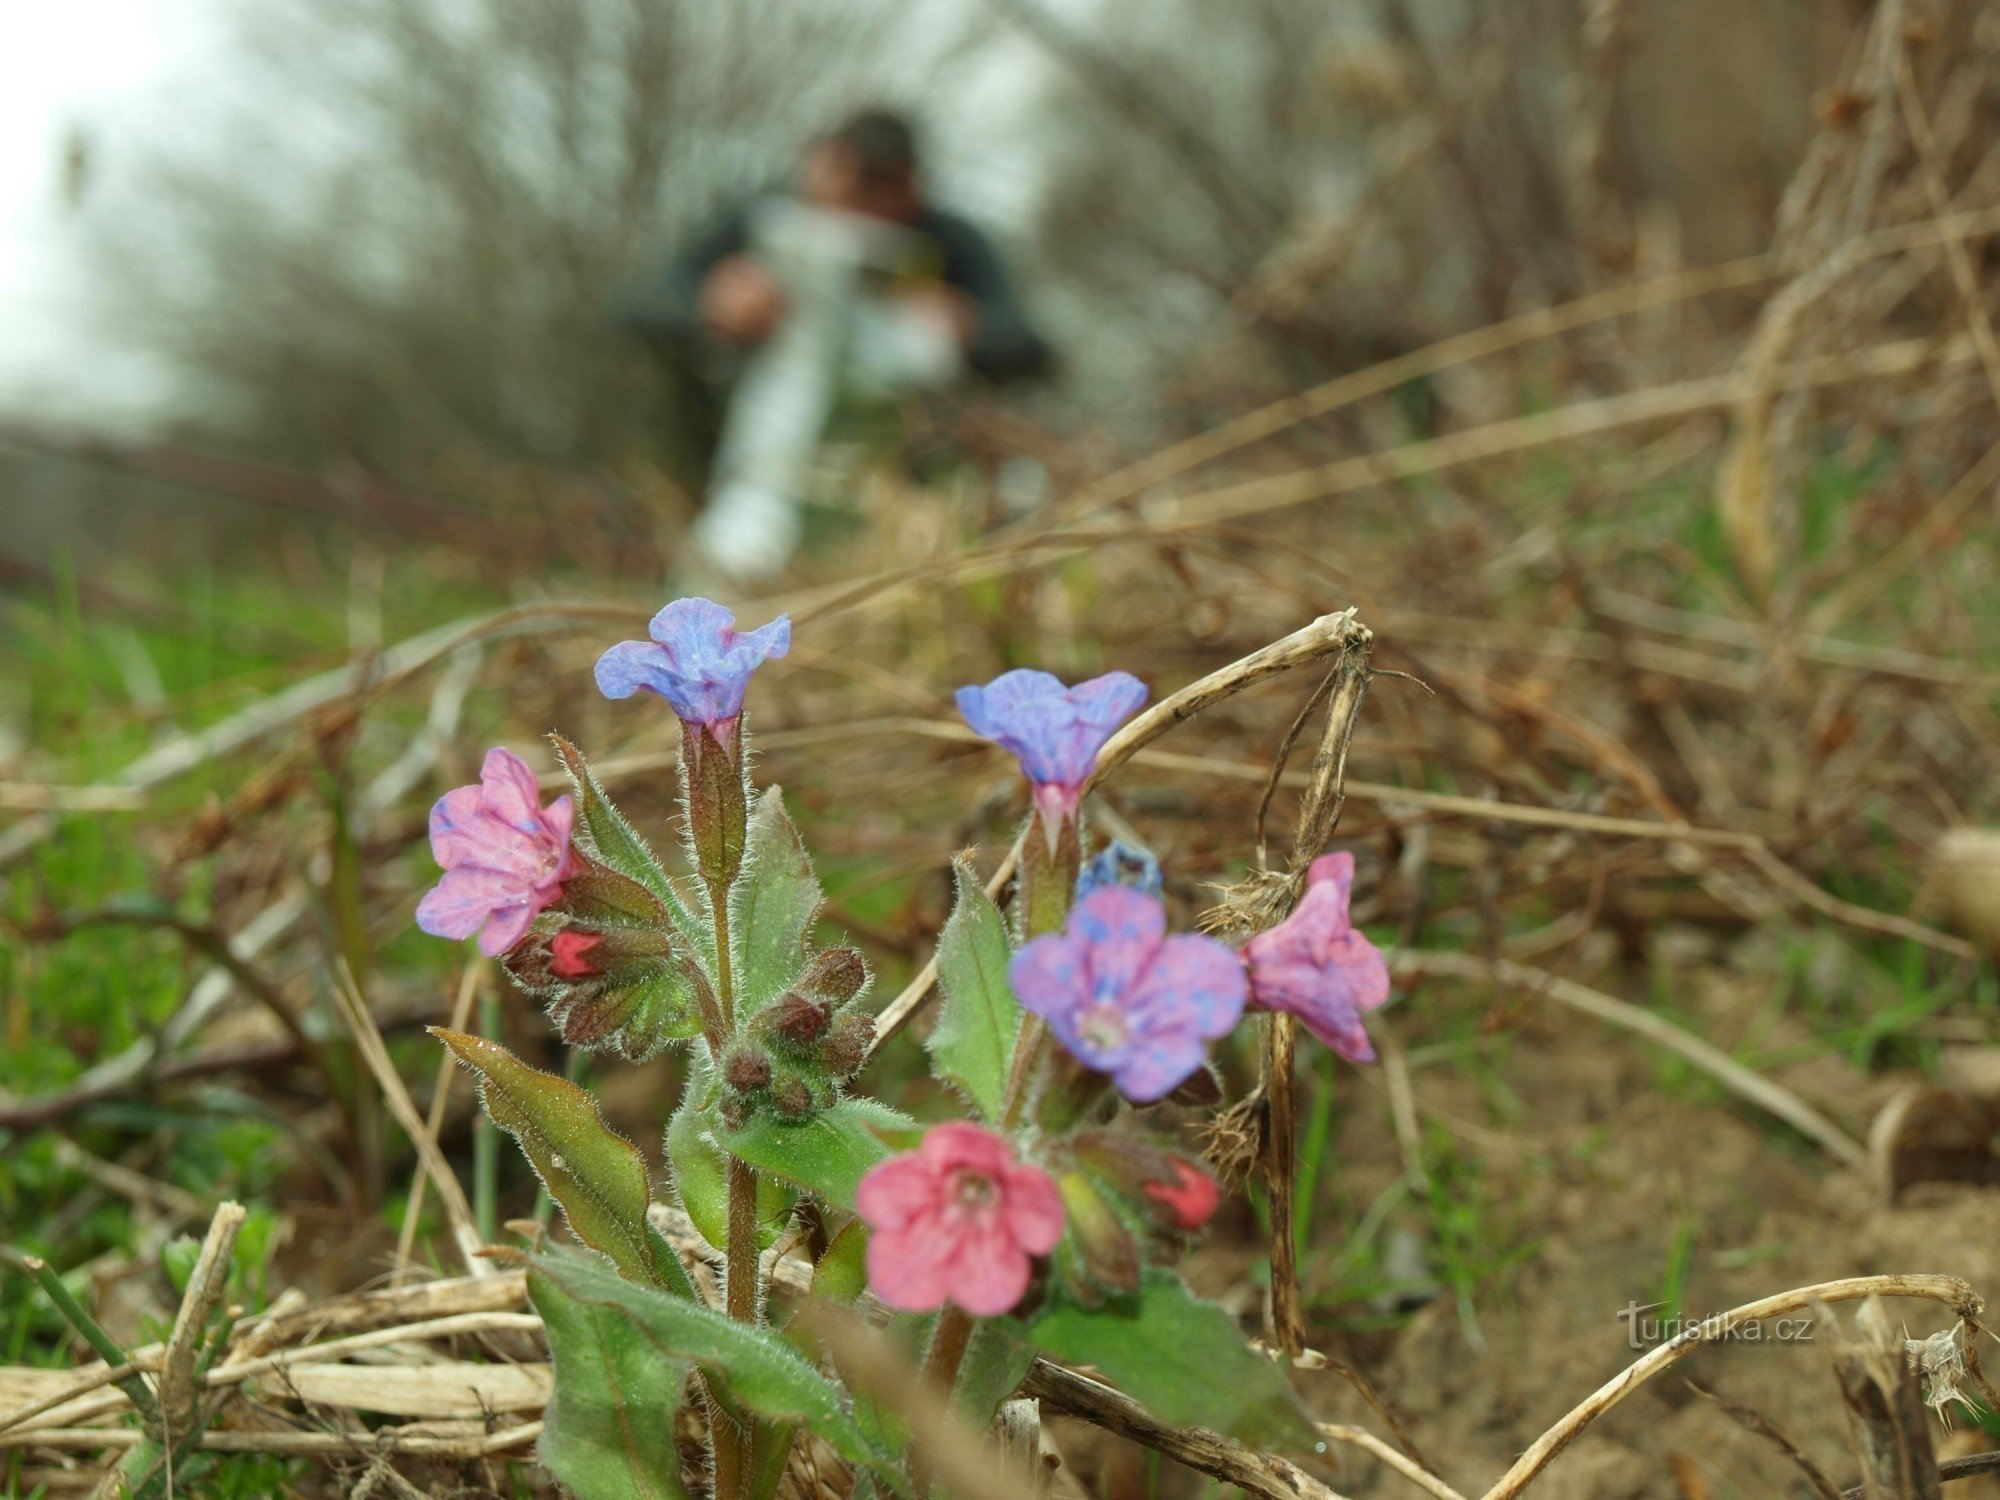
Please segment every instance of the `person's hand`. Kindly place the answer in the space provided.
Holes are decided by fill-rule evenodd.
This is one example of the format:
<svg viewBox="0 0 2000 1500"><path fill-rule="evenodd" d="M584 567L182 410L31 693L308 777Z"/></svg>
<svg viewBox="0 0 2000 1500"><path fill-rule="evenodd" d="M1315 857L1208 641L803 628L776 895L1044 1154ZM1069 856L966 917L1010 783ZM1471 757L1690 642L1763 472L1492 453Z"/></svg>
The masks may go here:
<svg viewBox="0 0 2000 1500"><path fill-rule="evenodd" d="M733 255L716 262L702 282L699 299L699 311L704 329L719 342L747 346L759 344L773 333L786 314L787 302L781 285L764 266L746 255Z"/></svg>

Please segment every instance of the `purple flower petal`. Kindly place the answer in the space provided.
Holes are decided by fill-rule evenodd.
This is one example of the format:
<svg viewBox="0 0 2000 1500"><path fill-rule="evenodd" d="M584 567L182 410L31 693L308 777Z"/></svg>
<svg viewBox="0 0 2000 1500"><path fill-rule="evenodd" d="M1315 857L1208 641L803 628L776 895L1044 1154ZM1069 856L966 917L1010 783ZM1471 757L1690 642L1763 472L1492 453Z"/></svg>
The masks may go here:
<svg viewBox="0 0 2000 1500"><path fill-rule="evenodd" d="M1170 1093L1203 1066L1206 1048L1200 1039L1187 1032L1173 1031L1150 1038L1133 1050L1113 1077L1118 1088L1128 1099L1141 1104L1156 1102Z"/></svg>
<svg viewBox="0 0 2000 1500"><path fill-rule="evenodd" d="M1240 1019L1248 997L1249 985L1241 956L1222 944L1202 935L1184 934L1166 938L1133 997L1133 1004L1169 1017L1201 1039L1214 1040L1230 1033Z"/></svg>
<svg viewBox="0 0 2000 1500"><path fill-rule="evenodd" d="M673 601L655 615L649 625L650 642L628 641L613 646L601 655L594 671L598 685L609 698L626 698L643 689L661 695L686 723L725 727L740 715L749 679L764 661L788 654L791 626L785 615L755 630L738 632L731 611L707 599L688 598Z"/></svg>
<svg viewBox="0 0 2000 1500"><path fill-rule="evenodd" d="M1051 673L1016 668L983 685L960 688L955 697L963 717L976 732L1016 754L1030 782L1074 794L1091 775L1099 751L1121 725L1146 699L1149 690L1136 678L1124 672L1111 672L1068 689Z"/></svg>
<svg viewBox="0 0 2000 1500"><path fill-rule="evenodd" d="M1157 898L1127 886L1106 886L1091 892L1073 908L1064 934L1046 934L1025 946L1010 966L1010 977L1022 1007L1044 1018L1059 1042L1086 1067L1109 1074L1129 1099L1146 1104L1164 1096L1202 1066L1207 1042L1226 1033L1240 1017L1248 988L1240 957L1225 946L1199 934L1165 935L1165 912Z"/></svg>
<svg viewBox="0 0 2000 1500"><path fill-rule="evenodd" d="M1108 887L1092 893L1073 907L1066 927L1070 940L1082 945L1087 954L1093 995L1123 994L1132 989L1159 950L1165 930L1165 910L1160 901L1130 887Z"/></svg>
<svg viewBox="0 0 2000 1500"><path fill-rule="evenodd" d="M594 668L594 676L602 694L611 699L629 698L642 689L659 690L653 686L653 674L659 666L660 649L651 642L625 641L614 645L601 654Z"/></svg>
<svg viewBox="0 0 2000 1500"><path fill-rule="evenodd" d="M1090 991L1087 955L1081 946L1064 935L1049 933L1028 942L1010 962L1010 979L1023 1007L1051 1021L1060 1016L1067 1017L1088 1001Z"/></svg>
<svg viewBox="0 0 2000 1500"><path fill-rule="evenodd" d="M429 935L453 939L472 937L486 922L497 900L507 899L507 886L503 877L474 867L461 867L450 871L420 901L416 911L416 921L419 928Z"/></svg>
<svg viewBox="0 0 2000 1500"><path fill-rule="evenodd" d="M525 937L540 909L532 900L496 908L479 937L478 948L487 957L503 956Z"/></svg>

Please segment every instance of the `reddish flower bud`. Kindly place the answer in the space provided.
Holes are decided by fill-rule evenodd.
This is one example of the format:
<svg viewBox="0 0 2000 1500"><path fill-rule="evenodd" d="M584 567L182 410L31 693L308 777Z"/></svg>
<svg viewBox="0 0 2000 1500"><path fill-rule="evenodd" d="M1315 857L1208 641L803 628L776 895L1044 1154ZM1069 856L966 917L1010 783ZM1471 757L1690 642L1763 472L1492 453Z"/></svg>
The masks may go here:
<svg viewBox="0 0 2000 1500"><path fill-rule="evenodd" d="M814 1103L812 1091L804 1081L793 1075L785 1075L773 1084L771 1094L772 1105L779 1117L788 1120L800 1120L812 1113Z"/></svg>
<svg viewBox="0 0 2000 1500"><path fill-rule="evenodd" d="M1165 1209L1174 1227L1182 1231L1199 1229L1212 1215L1220 1202L1220 1189L1215 1180L1186 1161L1176 1158L1169 1163L1175 1179L1171 1182L1149 1181L1142 1186L1145 1194Z"/></svg>
<svg viewBox="0 0 2000 1500"><path fill-rule="evenodd" d="M857 1009L844 1012L837 1017L832 1031L820 1049L820 1060L830 1074L844 1081L853 1076L865 1062L876 1035L875 1020L871 1014Z"/></svg>
<svg viewBox="0 0 2000 1500"><path fill-rule="evenodd" d="M588 954L602 942L603 934L571 928L556 933L550 941L549 973L560 978L574 980L595 976L604 972L589 960Z"/></svg>
<svg viewBox="0 0 2000 1500"><path fill-rule="evenodd" d="M772 1067L769 1057L760 1049L747 1045L733 1048L726 1055L723 1062L723 1076L730 1088L742 1093L753 1093L769 1085L772 1078Z"/></svg>
<svg viewBox="0 0 2000 1500"><path fill-rule="evenodd" d="M824 951L816 956L798 983L798 990L828 1000L837 1006L845 1004L859 993L868 979L868 968L864 956L852 948L839 948Z"/></svg>
<svg viewBox="0 0 2000 1500"><path fill-rule="evenodd" d="M1059 1192L1090 1286L1074 1288L1090 1306L1095 1304L1104 1289L1128 1293L1137 1289L1141 1278L1140 1243L1096 1185L1083 1173L1070 1171L1058 1178Z"/></svg>
<svg viewBox="0 0 2000 1500"><path fill-rule="evenodd" d="M793 1048L808 1048L827 1032L832 1020L832 1007L825 1002L795 990L785 993L759 1016L760 1025L767 1029L773 1039Z"/></svg>

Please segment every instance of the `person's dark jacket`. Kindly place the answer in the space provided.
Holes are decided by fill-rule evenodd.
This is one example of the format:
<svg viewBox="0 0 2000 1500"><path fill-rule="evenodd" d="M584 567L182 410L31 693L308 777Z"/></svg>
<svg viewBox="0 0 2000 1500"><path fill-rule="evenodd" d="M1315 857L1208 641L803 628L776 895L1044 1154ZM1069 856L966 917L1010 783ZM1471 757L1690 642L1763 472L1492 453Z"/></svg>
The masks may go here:
<svg viewBox="0 0 2000 1500"><path fill-rule="evenodd" d="M966 361L979 376L998 381L1035 377L1048 371L1051 351L1031 325L990 242L976 227L956 215L926 207L910 229L935 241L941 260L941 280L969 296L977 312L977 330ZM698 305L701 285L717 262L748 250L753 198L731 209L673 260L649 294L625 309L624 325L645 336L690 350L703 341Z"/></svg>

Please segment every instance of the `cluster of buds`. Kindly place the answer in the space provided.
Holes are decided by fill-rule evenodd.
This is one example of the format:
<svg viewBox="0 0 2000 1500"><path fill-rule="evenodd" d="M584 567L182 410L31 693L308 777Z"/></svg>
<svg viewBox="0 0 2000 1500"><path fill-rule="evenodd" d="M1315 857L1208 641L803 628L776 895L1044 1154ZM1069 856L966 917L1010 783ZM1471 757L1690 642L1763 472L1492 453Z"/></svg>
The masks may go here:
<svg viewBox="0 0 2000 1500"><path fill-rule="evenodd" d="M767 1108L781 1120L797 1121L831 1105L866 1060L875 1037L874 1017L857 1002L869 979L865 958L853 948L837 948L818 953L797 983L750 1019L747 1036L733 1043L723 1058L720 1110L725 1123L738 1128L758 1109Z"/></svg>

